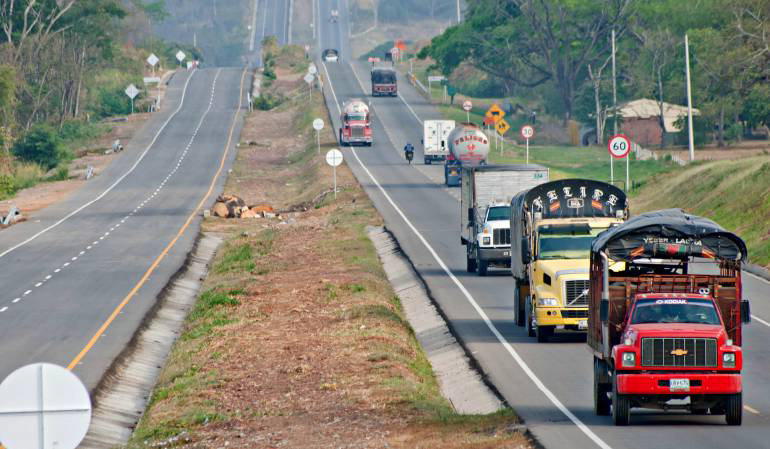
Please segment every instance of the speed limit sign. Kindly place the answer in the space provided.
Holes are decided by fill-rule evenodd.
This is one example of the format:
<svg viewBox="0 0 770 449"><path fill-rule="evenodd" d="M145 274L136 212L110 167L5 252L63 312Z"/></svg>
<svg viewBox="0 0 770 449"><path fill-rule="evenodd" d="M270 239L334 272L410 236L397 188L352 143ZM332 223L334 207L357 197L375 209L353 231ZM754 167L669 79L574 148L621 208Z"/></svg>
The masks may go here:
<svg viewBox="0 0 770 449"><path fill-rule="evenodd" d="M631 148L631 142L629 138L625 135L619 134L611 137L608 142L608 149L611 155L616 158L623 158L627 156Z"/></svg>
<svg viewBox="0 0 770 449"><path fill-rule="evenodd" d="M523 125L520 131L521 136L527 140L533 138L535 133L534 127L530 125Z"/></svg>
<svg viewBox="0 0 770 449"><path fill-rule="evenodd" d="M471 101L467 100L466 99L463 103L462 107L466 112L471 110L472 109L472 105Z"/></svg>

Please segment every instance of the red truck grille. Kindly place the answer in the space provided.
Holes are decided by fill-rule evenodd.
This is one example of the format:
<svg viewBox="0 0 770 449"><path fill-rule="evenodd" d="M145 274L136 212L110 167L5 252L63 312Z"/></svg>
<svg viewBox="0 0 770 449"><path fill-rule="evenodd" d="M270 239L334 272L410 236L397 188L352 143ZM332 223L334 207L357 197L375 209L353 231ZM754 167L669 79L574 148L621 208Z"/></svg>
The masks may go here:
<svg viewBox="0 0 770 449"><path fill-rule="evenodd" d="M365 137L365 128L361 126L354 126L352 127L351 128L351 136L354 137Z"/></svg>
<svg viewBox="0 0 770 449"><path fill-rule="evenodd" d="M716 339L708 338L642 338L642 366L663 367L717 367L717 344Z"/></svg>

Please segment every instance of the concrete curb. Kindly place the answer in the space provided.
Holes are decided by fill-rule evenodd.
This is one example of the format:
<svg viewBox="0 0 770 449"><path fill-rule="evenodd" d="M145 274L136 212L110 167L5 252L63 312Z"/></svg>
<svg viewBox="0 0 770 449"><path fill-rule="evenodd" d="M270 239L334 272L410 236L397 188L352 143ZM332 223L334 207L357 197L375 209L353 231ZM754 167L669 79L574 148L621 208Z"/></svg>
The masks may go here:
<svg viewBox="0 0 770 449"><path fill-rule="evenodd" d="M382 227L367 227L367 233L375 248L388 278L403 307L404 311L417 339L429 360L437 377L442 393L449 401L457 413L466 415L494 413L504 407L503 402L484 381L481 375L472 367L471 362L464 349L451 333L444 320L433 304L424 285L390 233Z"/></svg>
<svg viewBox="0 0 770 449"><path fill-rule="evenodd" d="M745 263L742 267L744 271L745 271L754 275L769 282L770 282L770 271L761 266L755 264L749 263Z"/></svg>
<svg viewBox="0 0 770 449"><path fill-rule="evenodd" d="M171 279L167 288L160 296L158 308L148 314L146 324L140 328L126 351L108 372L94 396L94 407L89 431L79 449L106 449L125 444L131 436L146 408L158 376L165 365L171 349L190 310L195 303L210 263L223 239L210 234L203 234L188 257L182 269Z"/></svg>

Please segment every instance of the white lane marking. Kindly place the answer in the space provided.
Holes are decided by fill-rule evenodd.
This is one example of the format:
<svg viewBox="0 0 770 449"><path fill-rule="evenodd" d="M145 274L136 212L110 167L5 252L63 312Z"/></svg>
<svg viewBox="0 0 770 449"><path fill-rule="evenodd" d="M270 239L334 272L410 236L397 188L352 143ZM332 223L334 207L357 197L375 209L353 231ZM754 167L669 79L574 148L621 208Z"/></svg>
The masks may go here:
<svg viewBox="0 0 770 449"><path fill-rule="evenodd" d="M755 315L752 314L751 317L755 320L766 326L770 327L770 322L767 321L760 318Z"/></svg>
<svg viewBox="0 0 770 449"><path fill-rule="evenodd" d="M424 246L456 286L482 319L490 331L496 338L540 391L549 399L551 403L573 422L580 430L596 444L603 449L612 449L609 445L605 442L566 407L536 375L518 353L506 340L471 294L447 266L429 243L396 204L389 195L359 158L355 149L351 148L352 153L362 168L393 208ZM327 71L327 77L330 87L332 83ZM325 72L326 68L325 63L322 62ZM341 108L337 102L337 110Z"/></svg>
<svg viewBox="0 0 770 449"><path fill-rule="evenodd" d="M70 264L70 262L66 262L63 264L63 268L64 266L65 268L69 266Z"/></svg>
<svg viewBox="0 0 770 449"><path fill-rule="evenodd" d="M39 282L34 285L35 288L40 287L43 283L41 282Z"/></svg>
<svg viewBox="0 0 770 449"><path fill-rule="evenodd" d="M45 279L46 280L50 280L52 278L52 274L51 276L50 274L46 276Z"/></svg>
<svg viewBox="0 0 770 449"><path fill-rule="evenodd" d="M21 242L7 249L0 254L0 258L28 243L47 232L57 227L64 222L75 215L104 197L111 191L130 174L132 173L153 146L170 121L175 117L182 108L184 104L187 90L190 81L198 70L196 68L185 82L180 103L176 110L171 114L161 127L148 145L131 167L131 168L122 175L104 191L92 200L84 204L54 223Z"/></svg>
<svg viewBox="0 0 770 449"><path fill-rule="evenodd" d="M54 273L59 273L61 270L61 268L58 268L54 270Z"/></svg>
<svg viewBox="0 0 770 449"><path fill-rule="evenodd" d="M755 414L759 414L761 413L757 410L747 405L744 405L743 408L748 411Z"/></svg>
<svg viewBox="0 0 770 449"><path fill-rule="evenodd" d="M18 297L16 298L11 302L15 303L19 302L21 299L21 297Z"/></svg>
<svg viewBox="0 0 770 449"><path fill-rule="evenodd" d="M31 292L31 290L28 290L24 292L22 296L26 296L30 294Z"/></svg>
<svg viewBox="0 0 770 449"><path fill-rule="evenodd" d="M8 309L7 305L5 308L4 306L1 310L0 308L0 313L4 312Z"/></svg>

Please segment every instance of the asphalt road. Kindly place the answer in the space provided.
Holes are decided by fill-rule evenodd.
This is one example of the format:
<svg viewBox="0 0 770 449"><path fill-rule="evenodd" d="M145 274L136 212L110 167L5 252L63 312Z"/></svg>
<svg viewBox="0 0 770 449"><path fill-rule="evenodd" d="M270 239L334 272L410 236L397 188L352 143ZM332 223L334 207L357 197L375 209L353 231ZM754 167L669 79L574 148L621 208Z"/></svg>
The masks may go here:
<svg viewBox="0 0 770 449"><path fill-rule="evenodd" d="M290 5L290 0L254 0L254 5L256 5L256 16L252 8L252 18L249 50L253 52L257 66L261 66L261 45L265 37L274 36L280 45L291 43L291 32L289 27Z"/></svg>
<svg viewBox="0 0 770 449"><path fill-rule="evenodd" d="M400 98L370 98L373 106L374 146L343 149L346 160L384 218L387 226L424 280L455 333L476 360L490 382L523 419L539 442L550 448L672 448L769 447L770 438L770 350L765 343L770 339L770 305L767 300L770 284L750 275L744 275L744 296L751 299L755 320L746 329L744 349L747 362L744 371L744 424L740 427L727 427L722 416L693 416L634 411L631 426L625 428L613 427L610 417L595 417L592 407L592 358L582 337L567 334L550 343L538 344L512 322L512 280L508 272L500 271L485 279L466 273L464 248L459 244L460 214L456 192L440 185L440 166L421 166L421 120L440 117L438 112L413 90L404 79L399 79ZM340 7L340 24L322 19L335 0L318 0L319 48L339 48L343 57L340 62L319 64L326 80L325 93L336 131L339 125L337 114L343 100L368 96L369 85L367 65L350 60L346 7ZM415 164L411 166L404 161L401 149L408 140L416 145Z"/></svg>
<svg viewBox="0 0 770 449"><path fill-rule="evenodd" d="M124 348L169 279L181 266L198 233L201 218L198 213L143 285L86 353L81 353L121 302L127 297L164 249L175 237L206 194L223 159L231 127L235 126L235 143L239 132L240 86L243 78L241 69L204 69L178 72L171 80L163 109L141 129L127 147L100 176L93 179L67 199L44 210L24 222L0 232L0 342L0 378L30 362L47 362L67 366L82 354L73 370L92 391L114 359ZM224 160L225 171L235 153L233 142ZM224 176L220 176L213 191L219 193ZM208 196L207 207L217 195Z"/></svg>

